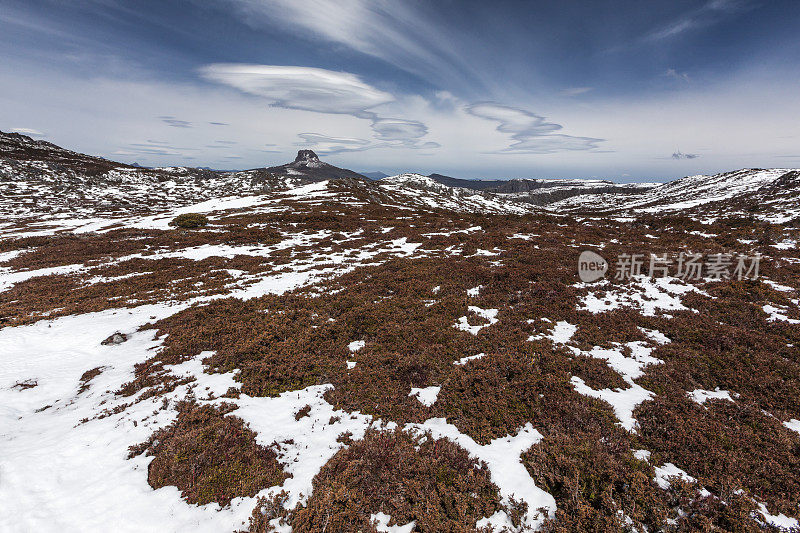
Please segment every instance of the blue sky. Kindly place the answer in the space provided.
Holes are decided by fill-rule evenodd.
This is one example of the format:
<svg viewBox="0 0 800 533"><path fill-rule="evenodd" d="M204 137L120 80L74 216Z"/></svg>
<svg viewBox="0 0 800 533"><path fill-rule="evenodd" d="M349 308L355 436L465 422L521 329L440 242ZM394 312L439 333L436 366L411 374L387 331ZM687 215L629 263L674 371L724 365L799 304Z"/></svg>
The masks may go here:
<svg viewBox="0 0 800 533"><path fill-rule="evenodd" d="M604 177L621 181L660 180L745 167L800 167L800 33L800 4L797 0L613 1L602 2L337 0L71 0L0 0L0 130L25 132L77 150L144 165L187 165L220 168L249 168L286 162L301 148L312 148L331 163L361 171L442 173L460 177Z"/></svg>

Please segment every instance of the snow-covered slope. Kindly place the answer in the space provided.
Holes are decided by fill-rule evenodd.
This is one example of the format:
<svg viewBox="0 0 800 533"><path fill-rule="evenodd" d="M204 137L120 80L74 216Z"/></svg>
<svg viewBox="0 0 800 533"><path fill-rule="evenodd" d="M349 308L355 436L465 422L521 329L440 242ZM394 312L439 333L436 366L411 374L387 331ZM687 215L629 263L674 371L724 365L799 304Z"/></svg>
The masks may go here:
<svg viewBox="0 0 800 533"><path fill-rule="evenodd" d="M277 176L262 169L234 172L220 172L188 167L146 168L134 167L66 150L52 144L33 140L26 136L0 133L0 218L7 222L22 220L45 220L55 218L89 218L99 216L119 216L150 213L175 208L210 199L229 196L256 194L268 191L281 190L308 182L302 179Z"/></svg>
<svg viewBox="0 0 800 533"><path fill-rule="evenodd" d="M575 196L549 205L548 209L566 211L594 210L600 212L613 212L631 214L694 213L712 216L751 214L758 218L780 222L800 216L800 189L797 184L799 170L793 169L743 169L714 175L699 175L686 177L659 185L643 193L630 195L622 194L591 194Z"/></svg>
<svg viewBox="0 0 800 533"><path fill-rule="evenodd" d="M358 174L320 161L312 151L302 149L294 162L278 167L229 172L183 167L149 168L134 167L74 152L21 135L0 133L0 219L4 220L0 229L23 225L49 225L65 229L83 227L101 217L105 222L112 218L128 219L132 216L145 217L160 213L169 213L214 199L226 199L284 192L313 183L336 183L331 192L341 201L349 201L355 192L371 202L429 209L447 209L462 212L501 213L524 213L532 210L529 206L501 196L444 186L421 175L403 175L375 182L368 181Z"/></svg>
<svg viewBox="0 0 800 533"><path fill-rule="evenodd" d="M789 171L788 169L772 169L768 170L744 169L737 171L708 176L704 175L698 175L686 177L661 185L645 194L639 199L628 205L632 207L641 207L644 211L673 210L685 209L712 202L724 200L752 192L775 181L782 175Z"/></svg>
<svg viewBox="0 0 800 533"><path fill-rule="evenodd" d="M260 193L273 190L282 190L300 181L276 177L258 170L226 173L221 173L192 168L179 167L148 169L117 167L96 175L83 174L57 164L40 161L19 162L0 158L0 216L6 220L61 215L72 217L152 212L197 202L213 197Z"/></svg>
<svg viewBox="0 0 800 533"><path fill-rule="evenodd" d="M484 192L444 185L433 179L424 175L409 173L380 179L377 183L383 190L390 191L399 197L405 202L416 207L438 208L463 212L477 212L489 214L522 214L532 212L534 208L530 205L516 201L503 195Z"/></svg>
<svg viewBox="0 0 800 533"><path fill-rule="evenodd" d="M799 228L781 226L765 235L764 224L682 221L680 225L615 217L509 216L541 209L507 195L449 186L415 173L374 182L344 177L322 180L276 175L267 169L229 173L187 168L139 169L11 137L2 157L0 240L0 531L518 531L592 531L695 531L695 524L725 523L752 532L772 523L796 532L800 505L800 360L797 356L800 329ZM706 180L695 177L617 202L618 212L657 213L655 205L702 199L672 210L718 209L789 206L798 188L799 172ZM662 277L609 275L593 284L580 282L576 266L583 248L609 259L654 250L708 250L741 258L761 254L761 278L748 281L683 276L671 266ZM208 225L192 229L170 227L174 216L191 212L207 214ZM568 193L584 183L561 183L550 186ZM305 155L312 170L328 168Z"/></svg>

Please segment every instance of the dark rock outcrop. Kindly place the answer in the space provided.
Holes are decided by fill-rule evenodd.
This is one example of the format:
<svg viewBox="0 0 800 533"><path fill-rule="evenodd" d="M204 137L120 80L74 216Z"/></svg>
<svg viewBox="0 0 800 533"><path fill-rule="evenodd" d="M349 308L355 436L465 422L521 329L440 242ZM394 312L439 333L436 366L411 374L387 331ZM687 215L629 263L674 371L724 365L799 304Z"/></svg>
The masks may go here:
<svg viewBox="0 0 800 533"><path fill-rule="evenodd" d="M321 161L315 152L311 150L299 150L294 162L279 166L271 167L264 170L273 174L291 177L302 178L313 181L321 181L333 179L337 179L352 178L366 180L366 177L353 171L337 167Z"/></svg>

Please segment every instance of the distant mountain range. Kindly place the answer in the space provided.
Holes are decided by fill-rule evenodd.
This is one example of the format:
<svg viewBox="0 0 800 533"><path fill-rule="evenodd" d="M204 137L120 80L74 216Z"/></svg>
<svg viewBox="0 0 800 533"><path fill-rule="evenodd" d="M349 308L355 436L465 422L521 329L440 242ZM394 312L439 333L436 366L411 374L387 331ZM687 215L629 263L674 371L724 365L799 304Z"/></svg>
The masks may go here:
<svg viewBox="0 0 800 533"><path fill-rule="evenodd" d="M382 172L359 173L323 162L312 150L300 150L294 161L283 165L240 171L224 171L187 167L149 168L129 165L71 151L45 141L36 140L24 135L0 132L0 215L11 217L55 216L61 213L75 214L75 207L80 207L82 216L116 213L151 212L204 201L216 197L250 195L286 190L306 184L333 181L368 192L375 201L396 201L439 209L504 213L523 213L539 209L557 213L630 216L668 212L694 213L709 217L740 215L778 221L790 220L800 216L800 171L791 169L746 169L709 176L690 176L664 184L648 183L618 184L605 180L557 179L468 180L437 174L406 174L387 176Z"/></svg>
<svg viewBox="0 0 800 533"><path fill-rule="evenodd" d="M361 174L366 177L373 180L379 180L390 176L390 175L380 171L373 171L371 172L362 172Z"/></svg>

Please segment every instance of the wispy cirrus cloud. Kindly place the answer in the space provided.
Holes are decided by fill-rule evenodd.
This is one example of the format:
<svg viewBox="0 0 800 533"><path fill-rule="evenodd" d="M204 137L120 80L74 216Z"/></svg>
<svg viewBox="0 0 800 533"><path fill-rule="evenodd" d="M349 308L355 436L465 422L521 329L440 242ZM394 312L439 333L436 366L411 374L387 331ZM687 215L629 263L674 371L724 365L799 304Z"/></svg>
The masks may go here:
<svg viewBox="0 0 800 533"><path fill-rule="evenodd" d="M173 116L159 116L158 118L160 119L169 126L173 127L182 128L192 128L192 123L188 121L178 119Z"/></svg>
<svg viewBox="0 0 800 533"><path fill-rule="evenodd" d="M427 126L422 122L408 119L383 117L372 109L395 101L395 97L366 83L354 74L309 67L241 64L212 64L202 68L201 73L206 79L230 86L246 93L262 97L275 107L340 115L348 115L369 121L376 139L388 142L380 143L367 143L359 150L397 145L409 148L433 148L439 144L419 140L429 132ZM343 150L349 146L339 143L337 147Z"/></svg>
<svg viewBox="0 0 800 533"><path fill-rule="evenodd" d="M562 125L548 121L543 117L523 109L490 102L471 104L465 108L468 113L474 116L499 123L496 129L501 132L510 134L515 142L498 153L508 153L546 154L566 151L595 150L604 139L588 137L581 137L555 133L562 129Z"/></svg>
<svg viewBox="0 0 800 533"><path fill-rule="evenodd" d="M593 90L593 87L569 87L571 88L566 88L560 91L562 94L568 96L576 96L587 93Z"/></svg>
<svg viewBox="0 0 800 533"><path fill-rule="evenodd" d="M745 0L711 0L701 6L687 13L682 17L654 30L645 36L646 41L658 41L674 37L690 30L700 29L717 23L725 16L750 10L752 2Z"/></svg>
<svg viewBox="0 0 800 533"><path fill-rule="evenodd" d="M384 0L308 0L301 2L294 0L219 0L231 6L244 22L252 26L267 25L298 29L307 38L331 42L356 52L380 59L401 69L426 79L452 83L456 80L474 86L489 81L482 70L458 47L453 46L454 41L467 44L459 32L449 32L447 25L431 16L425 3Z"/></svg>

